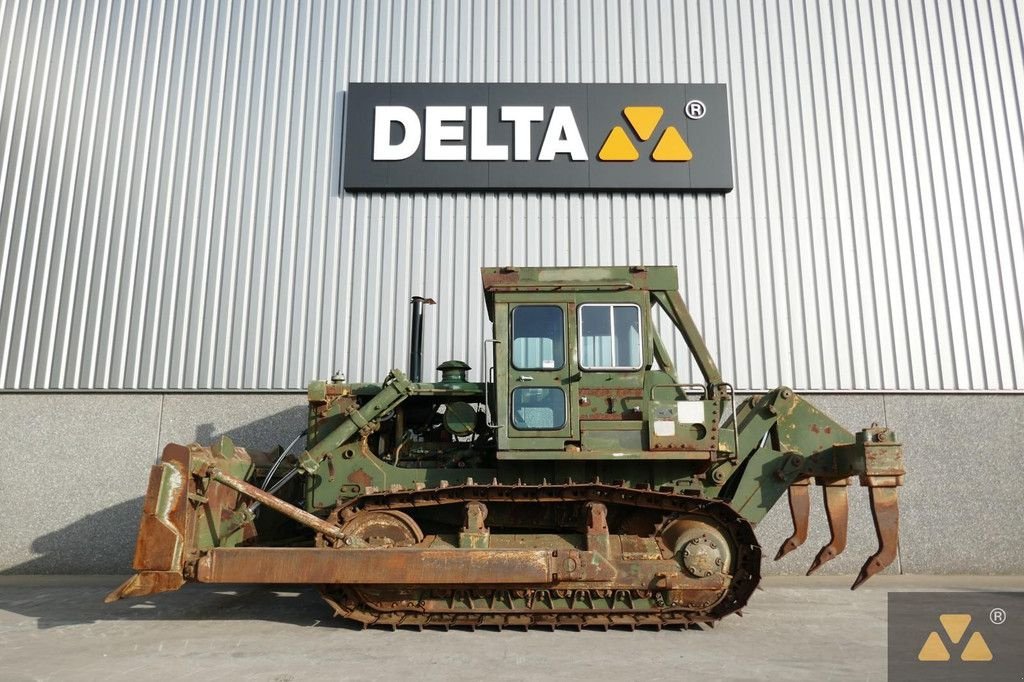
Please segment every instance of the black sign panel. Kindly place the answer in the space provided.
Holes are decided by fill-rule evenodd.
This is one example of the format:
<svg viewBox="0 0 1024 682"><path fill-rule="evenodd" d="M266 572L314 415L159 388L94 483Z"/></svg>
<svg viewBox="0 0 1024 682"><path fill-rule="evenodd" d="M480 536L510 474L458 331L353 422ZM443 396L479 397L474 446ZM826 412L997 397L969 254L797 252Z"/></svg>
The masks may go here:
<svg viewBox="0 0 1024 682"><path fill-rule="evenodd" d="M350 191L461 190L576 191L657 190L728 192L733 188L726 85L716 84L419 84L351 83L346 98L343 185Z"/></svg>

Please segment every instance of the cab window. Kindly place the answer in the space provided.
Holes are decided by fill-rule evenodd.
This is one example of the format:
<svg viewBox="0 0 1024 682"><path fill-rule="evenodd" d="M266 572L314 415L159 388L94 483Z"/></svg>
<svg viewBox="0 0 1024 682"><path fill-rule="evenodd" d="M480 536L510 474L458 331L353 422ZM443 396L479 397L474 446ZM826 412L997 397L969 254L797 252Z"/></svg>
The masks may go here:
<svg viewBox="0 0 1024 682"><path fill-rule="evenodd" d="M560 370L564 364L564 320L562 308L558 306L544 305L521 305L512 310L512 366L519 370Z"/></svg>
<svg viewBox="0 0 1024 682"><path fill-rule="evenodd" d="M521 430L556 430L561 428L565 425L566 415L566 404L565 395L561 388L553 387L520 387L513 390L512 395L512 421L515 428Z"/></svg>
<svg viewBox="0 0 1024 682"><path fill-rule="evenodd" d="M579 347L581 368L591 370L635 370L641 368L643 361L641 330L640 307L634 304L582 304L579 309Z"/></svg>

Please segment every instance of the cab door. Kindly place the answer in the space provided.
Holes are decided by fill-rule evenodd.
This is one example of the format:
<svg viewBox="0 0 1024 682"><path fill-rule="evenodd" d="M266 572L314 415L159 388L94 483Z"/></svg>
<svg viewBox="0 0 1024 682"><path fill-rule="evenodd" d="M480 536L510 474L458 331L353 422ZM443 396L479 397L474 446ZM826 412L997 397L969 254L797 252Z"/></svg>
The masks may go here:
<svg viewBox="0 0 1024 682"><path fill-rule="evenodd" d="M508 378L507 385L506 439L501 439L503 448L538 450L553 449L562 450L566 439L574 436L575 406L571 398L571 378L575 370L571 352L568 305L564 303L512 303L510 307L505 371Z"/></svg>

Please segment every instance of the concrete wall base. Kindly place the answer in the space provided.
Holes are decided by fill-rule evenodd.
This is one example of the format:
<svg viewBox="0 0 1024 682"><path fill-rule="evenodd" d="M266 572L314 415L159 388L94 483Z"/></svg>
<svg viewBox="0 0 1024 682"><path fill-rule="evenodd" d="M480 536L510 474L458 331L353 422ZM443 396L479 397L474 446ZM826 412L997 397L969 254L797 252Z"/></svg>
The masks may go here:
<svg viewBox="0 0 1024 682"><path fill-rule="evenodd" d="M0 424L7 426L0 465L0 574L115 574L128 573L149 467L166 441L209 443L224 433L245 446L263 450L288 442L305 428L304 396L293 394L0 394ZM843 424L857 429L875 422L890 425L904 443L908 473L901 497L902 519L900 560L888 571L915 574L1024 574L1024 554L1020 550L1024 521L1017 510L1022 479L1019 434L1024 433L1024 395L809 395L807 397ZM791 529L787 505L783 501L769 513L757 530L766 557L765 574L801 574L829 536L818 489L812 487L812 526L807 545L776 563L770 560ZM876 545L865 489L851 487L850 539L846 553L825 567L821 573L854 574ZM986 416L984 430L976 426L979 415Z"/></svg>

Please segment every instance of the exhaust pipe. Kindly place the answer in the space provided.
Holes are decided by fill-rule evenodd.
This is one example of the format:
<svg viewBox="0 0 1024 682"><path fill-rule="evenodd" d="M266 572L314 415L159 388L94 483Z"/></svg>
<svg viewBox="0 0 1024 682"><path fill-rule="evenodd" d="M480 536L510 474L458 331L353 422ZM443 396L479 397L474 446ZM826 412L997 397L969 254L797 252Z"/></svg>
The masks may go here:
<svg viewBox="0 0 1024 682"><path fill-rule="evenodd" d="M423 351L423 304L432 305L437 303L432 299L414 295L411 299L412 310L411 315L409 362L408 373L410 381L418 384L422 379Z"/></svg>

